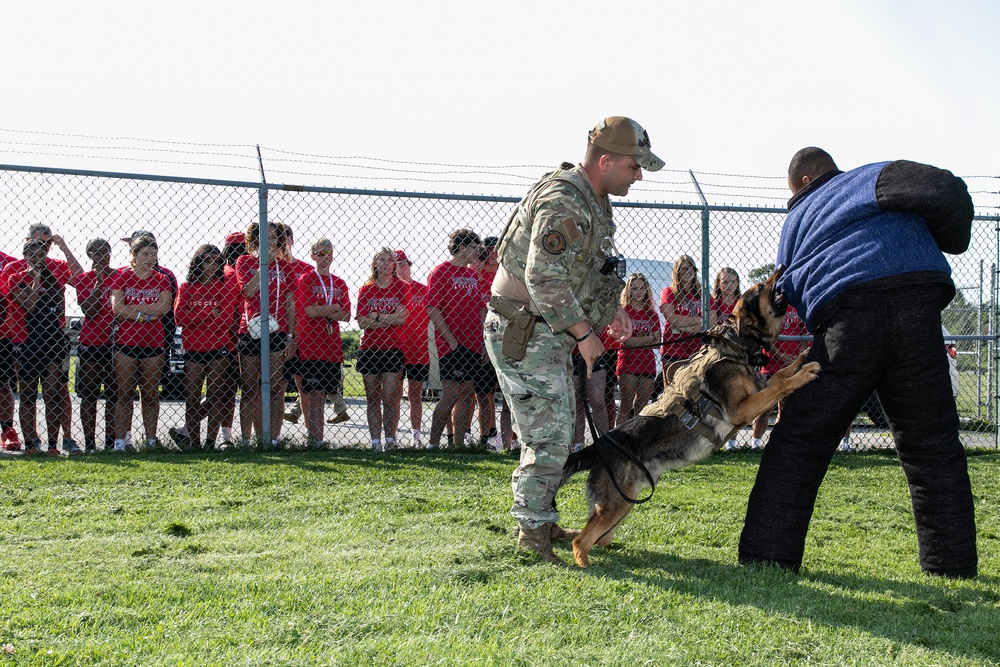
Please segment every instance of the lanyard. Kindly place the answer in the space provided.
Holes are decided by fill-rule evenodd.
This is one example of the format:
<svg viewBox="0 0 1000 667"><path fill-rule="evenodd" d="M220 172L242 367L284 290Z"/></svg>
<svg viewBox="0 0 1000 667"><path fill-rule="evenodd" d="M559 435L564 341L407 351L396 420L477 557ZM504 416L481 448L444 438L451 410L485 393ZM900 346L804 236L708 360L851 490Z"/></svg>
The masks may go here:
<svg viewBox="0 0 1000 667"><path fill-rule="evenodd" d="M331 305L333 297L333 278L332 273L329 277L329 288L324 282L323 277L319 274L318 269L314 269L324 295L325 305Z"/></svg>

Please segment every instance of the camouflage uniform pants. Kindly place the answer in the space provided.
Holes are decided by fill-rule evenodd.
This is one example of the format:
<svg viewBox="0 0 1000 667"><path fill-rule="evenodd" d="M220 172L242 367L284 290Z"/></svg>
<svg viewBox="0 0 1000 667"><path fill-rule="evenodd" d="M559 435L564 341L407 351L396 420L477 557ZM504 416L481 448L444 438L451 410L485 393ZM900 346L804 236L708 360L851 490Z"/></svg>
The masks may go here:
<svg viewBox="0 0 1000 667"><path fill-rule="evenodd" d="M506 320L490 311L485 322L485 340L488 353L497 371L500 386L510 408L513 425L521 443L520 462L512 476L514 502L511 512L521 526L531 530L559 519L553 501L569 451L575 417L575 402L570 354L574 345L573 338L565 334L554 334L545 323L537 323L523 360L515 361L504 356L501 349Z"/></svg>

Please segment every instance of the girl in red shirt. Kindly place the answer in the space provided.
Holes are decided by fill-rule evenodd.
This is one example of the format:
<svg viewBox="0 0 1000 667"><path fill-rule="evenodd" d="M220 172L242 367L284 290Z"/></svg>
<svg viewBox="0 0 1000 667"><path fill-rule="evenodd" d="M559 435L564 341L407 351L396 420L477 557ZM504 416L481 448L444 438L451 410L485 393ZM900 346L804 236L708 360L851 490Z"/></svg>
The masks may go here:
<svg viewBox="0 0 1000 667"><path fill-rule="evenodd" d="M76 392L80 401L80 418L84 435L85 450L89 452L96 450L96 437L97 407L102 385L104 386L105 406L105 450L111 450L114 428L114 417L117 400L115 392L112 335L114 316L112 311L110 280L115 271L110 267L111 245L106 239L93 239L88 243L86 251L92 262L92 270L79 275L76 282L77 301L83 312L84 318L80 330L77 357Z"/></svg>
<svg viewBox="0 0 1000 667"><path fill-rule="evenodd" d="M396 274L409 287L409 298L408 315L404 326L403 343L405 370L404 375L406 379L413 443L416 448L423 445L422 422L422 395L424 382L428 381L430 368L429 347L429 317L427 313L427 302L428 290L427 286L412 279L411 272L412 263L402 249L393 251ZM400 388L400 401L403 388Z"/></svg>
<svg viewBox="0 0 1000 667"><path fill-rule="evenodd" d="M660 320L654 304L652 289L642 273L632 273L628 277L620 298L620 303L632 321L633 336L624 340L617 360L617 372L621 397L621 407L617 416L617 426L638 414L648 402L653 391L656 372L655 350L646 346L658 343L660 339Z"/></svg>
<svg viewBox="0 0 1000 667"><path fill-rule="evenodd" d="M112 310L116 319L114 358L117 401L114 418L115 451L126 452L125 439L133 418L133 390L138 384L142 417L147 447L155 447L157 440L156 431L159 415L159 397L158 388L164 362L164 349L165 334L161 318L173 310L173 296L168 276L156 269L159 248L152 236L139 235L130 245L131 257L130 266L118 270L110 279Z"/></svg>
<svg viewBox="0 0 1000 667"><path fill-rule="evenodd" d="M313 448L324 449L324 416L325 394L341 394L342 366L344 358L339 323L349 321L351 310L347 284L344 280L330 273L333 250L332 241L323 237L312 244L311 253L315 266L303 271L298 280L295 295L298 318L298 369L301 376L301 404L310 443Z"/></svg>
<svg viewBox="0 0 1000 667"><path fill-rule="evenodd" d="M687 255L681 255L674 262L672 272L672 284L663 290L660 301L660 311L666 320L662 357L664 369L673 361L688 359L701 348L701 342L697 338L677 343L671 343L671 339L687 337L702 330L702 310L701 295L696 266L693 259Z"/></svg>
<svg viewBox="0 0 1000 667"><path fill-rule="evenodd" d="M741 295L739 277L734 268L725 267L719 270L715 279L710 302L710 327L719 324L724 324L733 313L736 303Z"/></svg>
<svg viewBox="0 0 1000 667"><path fill-rule="evenodd" d="M270 443L270 449L277 446L283 423L285 386L284 361L296 355L296 342L293 334L296 329L296 316L294 300L295 284L298 276L293 263L279 257L279 249L287 246L282 231L273 224L268 225L266 242L268 258L267 277L269 314L277 329L269 333L270 393L270 434L261 433L261 342L259 336L268 333L260 321L260 327L252 334L248 323L259 318L261 284L259 246L259 225L255 223L246 228L245 242L249 254L238 258L236 265L236 279L242 294L242 315L240 319L238 351L240 358L242 397L240 404L240 420L243 444L249 446L254 431L264 444Z"/></svg>
<svg viewBox="0 0 1000 667"><path fill-rule="evenodd" d="M185 282L179 286L174 315L176 324L183 328L185 411L186 438L179 439L200 448L200 420L207 417L205 449L213 449L223 421L226 405L229 364L234 363L235 349L232 332L236 325L239 296L234 283L225 280L221 251L215 245L205 244L196 249L189 266ZM202 386L206 383L206 401L201 403Z"/></svg>
<svg viewBox="0 0 1000 667"><path fill-rule="evenodd" d="M400 406L399 399L405 360L403 349L403 327L408 316L409 294L408 285L396 277L394 255L389 248L381 248L372 259L370 279L359 289L357 321L363 332L359 347L357 369L362 375L367 401L366 415L373 451L382 451L381 435L384 428L386 450L395 448Z"/></svg>
<svg viewBox="0 0 1000 667"><path fill-rule="evenodd" d="M15 365L20 387L20 423L26 446L37 449L39 440L36 423L36 401L39 381L42 387L49 454L58 454L58 436L62 425L67 416L62 398L62 361L68 354L68 343L62 327L65 311L65 287L70 277L69 271L52 270L47 261L48 243L36 240L27 242L24 247L25 262L20 272L11 276L8 286L11 296L8 316L20 324L21 341L15 340ZM70 454L78 454L79 450L72 440L64 440L64 449Z"/></svg>

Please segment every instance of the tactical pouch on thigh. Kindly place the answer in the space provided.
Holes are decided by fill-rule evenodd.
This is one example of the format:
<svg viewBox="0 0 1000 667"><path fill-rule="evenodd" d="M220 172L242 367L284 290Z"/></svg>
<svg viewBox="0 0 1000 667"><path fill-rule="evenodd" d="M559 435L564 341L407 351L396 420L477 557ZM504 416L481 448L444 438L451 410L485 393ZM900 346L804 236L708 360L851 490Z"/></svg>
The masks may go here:
<svg viewBox="0 0 1000 667"><path fill-rule="evenodd" d="M516 361L523 360L529 340L533 332L536 322L536 317L522 307L509 319L503 335L501 350L504 356Z"/></svg>

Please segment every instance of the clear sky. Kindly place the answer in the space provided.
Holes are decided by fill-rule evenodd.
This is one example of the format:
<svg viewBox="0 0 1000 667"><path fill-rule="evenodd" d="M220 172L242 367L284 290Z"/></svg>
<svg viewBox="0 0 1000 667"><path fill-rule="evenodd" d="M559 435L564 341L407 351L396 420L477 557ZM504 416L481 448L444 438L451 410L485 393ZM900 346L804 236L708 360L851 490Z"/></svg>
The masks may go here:
<svg viewBox="0 0 1000 667"><path fill-rule="evenodd" d="M659 201L691 200L670 182L686 181L686 171L781 177L793 152L804 145L819 145L830 151L843 169L883 159L908 158L948 168L963 176L1000 176L1000 51L996 44L1000 3L987 0L708 1L562 2L511 0L484 2L181 0L168 3L99 1L6 3L0 28L4 102L0 116L0 162L257 180L252 147L324 156L358 156L389 161L501 167L580 160L587 131L604 115L630 115L645 126L668 171L650 177L631 197ZM494 174L457 178L475 185L400 181L400 189L509 194L487 184L499 180ZM325 178L277 173L268 180L335 185L346 167L295 165L289 171L325 173ZM143 138L135 165L103 159L127 143L117 137ZM981 212L995 212L996 199L975 196ZM781 180L759 183L776 188L776 204L784 200ZM998 190L995 179L972 182L970 186ZM721 203L748 203L729 192ZM181 162L226 165L214 170Z"/></svg>

